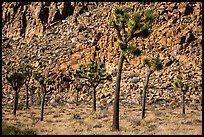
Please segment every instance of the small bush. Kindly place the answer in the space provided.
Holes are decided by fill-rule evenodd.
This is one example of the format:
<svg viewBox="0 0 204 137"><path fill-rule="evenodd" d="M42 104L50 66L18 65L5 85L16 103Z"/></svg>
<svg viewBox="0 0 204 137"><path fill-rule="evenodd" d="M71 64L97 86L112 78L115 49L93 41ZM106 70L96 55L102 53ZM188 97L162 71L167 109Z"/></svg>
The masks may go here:
<svg viewBox="0 0 204 137"><path fill-rule="evenodd" d="M2 131L2 135L38 135L35 133L37 132L31 129L27 129L29 128L24 129L24 130L19 128L12 125L8 125L4 126L3 124Z"/></svg>

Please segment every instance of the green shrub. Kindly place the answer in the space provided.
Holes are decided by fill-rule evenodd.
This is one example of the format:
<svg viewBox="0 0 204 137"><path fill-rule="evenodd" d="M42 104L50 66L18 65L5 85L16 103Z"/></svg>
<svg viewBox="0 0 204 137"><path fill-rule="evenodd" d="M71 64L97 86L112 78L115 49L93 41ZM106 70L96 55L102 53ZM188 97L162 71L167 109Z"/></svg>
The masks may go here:
<svg viewBox="0 0 204 137"><path fill-rule="evenodd" d="M38 135L35 133L37 132L31 129L25 128L27 129L21 129L18 127L11 125L6 125L4 126L3 124L2 129L2 135Z"/></svg>

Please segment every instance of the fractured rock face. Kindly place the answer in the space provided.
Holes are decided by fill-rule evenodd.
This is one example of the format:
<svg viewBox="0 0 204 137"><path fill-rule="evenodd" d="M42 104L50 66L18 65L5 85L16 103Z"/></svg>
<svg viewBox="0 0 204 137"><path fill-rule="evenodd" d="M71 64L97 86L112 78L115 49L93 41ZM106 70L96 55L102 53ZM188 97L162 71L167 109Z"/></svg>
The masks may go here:
<svg viewBox="0 0 204 137"><path fill-rule="evenodd" d="M74 7L71 4L71 2L65 2L59 3L59 7L55 2L48 3L50 2L10 2L3 2L2 7L3 5L2 12L2 27L6 32L5 36L9 37L13 37L13 38L22 36L26 38L28 43L30 42L30 39L32 39L34 35L38 36L42 36L44 31L45 31L45 25L47 25L67 18L66 17L73 14Z"/></svg>
<svg viewBox="0 0 204 137"><path fill-rule="evenodd" d="M183 2L179 4L178 10L181 14L188 15L192 13L193 13L193 7L187 3L185 2Z"/></svg>
<svg viewBox="0 0 204 137"><path fill-rule="evenodd" d="M66 70L69 64L74 70L81 63L88 64L93 57L92 54L96 51L98 56L94 59L100 59L105 61L107 73L111 74L113 78L113 82L106 84L104 92L110 91L114 91L115 87L115 79L117 72L118 61L120 50L117 44L117 36L115 30L110 24L112 17L111 9L122 5L110 2L106 3L56 2L3 2L2 7L2 47L3 53L2 60L3 64L2 69L2 74L4 74L8 67L16 64L20 64L26 61L32 64L35 70L46 72L50 71L57 73L62 69ZM201 71L202 61L202 17L201 13L202 9L202 3L196 2L185 2L177 3L173 2L165 3L153 3L143 4L135 2L136 3L125 3L134 11L140 8L142 10L148 8L152 9L158 15L153 24L153 31L149 38L135 38L130 42L135 45L142 51L140 56L132 56L128 57L129 64L125 61L123 65L123 71L126 76L133 73L140 74L134 78L124 78L122 82L124 86L123 91L131 91L133 95L137 90L141 90L144 86L146 70L142 60L147 56L159 53L164 66L164 70L157 72L151 76L150 85L156 85L158 92L163 89L168 91L164 94L157 95L163 97L173 93L171 93L173 87L166 83L172 83L176 79L178 74L183 75L184 79L190 78L191 95L196 92L195 83L202 84L202 75ZM105 94L102 95L102 98L111 103L112 99L104 98ZM130 86L134 81L134 88ZM198 88L199 93L202 91ZM191 77L187 75L188 73Z"/></svg>

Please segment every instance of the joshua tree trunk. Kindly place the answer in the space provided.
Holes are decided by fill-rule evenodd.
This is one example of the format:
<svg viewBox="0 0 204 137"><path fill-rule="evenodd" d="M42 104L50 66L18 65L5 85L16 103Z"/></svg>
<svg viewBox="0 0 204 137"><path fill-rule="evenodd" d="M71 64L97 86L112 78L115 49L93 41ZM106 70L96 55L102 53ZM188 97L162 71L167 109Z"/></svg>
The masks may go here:
<svg viewBox="0 0 204 137"><path fill-rule="evenodd" d="M93 87L93 111L96 111L96 87Z"/></svg>
<svg viewBox="0 0 204 137"><path fill-rule="evenodd" d="M18 104L18 88L15 92L14 99L14 104L13 115L16 116L16 112Z"/></svg>
<svg viewBox="0 0 204 137"><path fill-rule="evenodd" d="M70 84L69 83L65 84L67 85L67 95L70 89Z"/></svg>
<svg viewBox="0 0 204 137"><path fill-rule="evenodd" d="M79 90L77 90L76 102L76 106L80 105L78 103Z"/></svg>
<svg viewBox="0 0 204 137"><path fill-rule="evenodd" d="M30 99L31 105L33 105L33 101L35 89L34 88L34 79L32 82L32 85L30 89Z"/></svg>
<svg viewBox="0 0 204 137"><path fill-rule="evenodd" d="M185 114L185 91L183 91L182 98L182 113Z"/></svg>
<svg viewBox="0 0 204 137"><path fill-rule="evenodd" d="M146 82L144 86L143 96L142 105L142 118L143 120L145 115L145 111L146 97L146 92L148 87L149 79L151 72L149 67L147 65L147 71L146 78Z"/></svg>
<svg viewBox="0 0 204 137"><path fill-rule="evenodd" d="M32 106L33 104L33 99L34 91L31 90L30 93L30 102Z"/></svg>
<svg viewBox="0 0 204 137"><path fill-rule="evenodd" d="M41 108L41 116L40 120L43 121L43 117L44 107L45 100L46 92L45 86L42 86L42 95Z"/></svg>
<svg viewBox="0 0 204 137"><path fill-rule="evenodd" d="M116 81L116 87L114 95L114 106L113 111L114 109L113 116L113 123L112 127L113 125L112 129L113 131L117 131L115 130L119 131L119 104L120 88L120 84L121 78L122 68L124 60L124 58L123 51L121 51L118 64L118 69Z"/></svg>
<svg viewBox="0 0 204 137"><path fill-rule="evenodd" d="M28 104L28 98L29 100L28 93L29 87L26 83L26 108L27 110L29 105Z"/></svg>
<svg viewBox="0 0 204 137"><path fill-rule="evenodd" d="M142 98L143 100L142 95L142 90L140 93L140 104L142 107Z"/></svg>
<svg viewBox="0 0 204 137"><path fill-rule="evenodd" d="M60 92L60 84L58 82L57 88L59 94Z"/></svg>

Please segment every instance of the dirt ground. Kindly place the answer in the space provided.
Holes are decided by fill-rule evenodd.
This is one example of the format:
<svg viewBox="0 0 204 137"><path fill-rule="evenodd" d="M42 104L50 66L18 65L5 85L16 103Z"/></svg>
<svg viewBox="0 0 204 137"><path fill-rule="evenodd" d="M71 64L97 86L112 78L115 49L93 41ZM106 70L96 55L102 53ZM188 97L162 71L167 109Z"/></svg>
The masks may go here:
<svg viewBox="0 0 204 137"><path fill-rule="evenodd" d="M140 135L142 134L151 135L202 135L202 106L192 107L186 107L186 114L184 115L181 114L182 111L181 108L176 108L174 109L165 107L157 106L152 110L152 106L147 106L147 111L145 119L141 120L141 106L127 105L120 105L120 132L111 131L113 108L113 103L105 108L101 106L97 106L97 111L93 113L91 105L83 104L76 107L75 104L66 104L68 105L49 106L45 106L44 115L44 121L39 121L40 113L40 108L35 106L27 110L17 110L17 115L15 118L12 114L13 112L12 107L3 106L2 111L2 124L12 124L20 127L27 128L31 128L37 131L37 135L62 135L89 134L93 135L95 134L104 135L117 134Z"/></svg>

